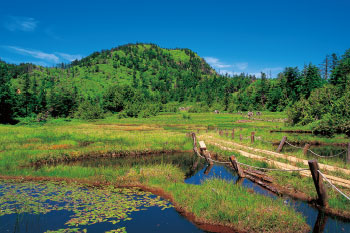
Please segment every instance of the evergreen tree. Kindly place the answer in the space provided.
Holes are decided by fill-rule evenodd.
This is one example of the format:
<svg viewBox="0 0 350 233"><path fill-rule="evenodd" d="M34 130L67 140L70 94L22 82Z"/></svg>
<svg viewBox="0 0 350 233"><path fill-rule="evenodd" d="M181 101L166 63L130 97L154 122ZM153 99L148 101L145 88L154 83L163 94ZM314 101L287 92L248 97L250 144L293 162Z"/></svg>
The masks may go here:
<svg viewBox="0 0 350 233"><path fill-rule="evenodd" d="M337 63L332 72L331 76L330 83L338 87L338 93L341 94L343 93L350 88L350 49L348 49Z"/></svg>
<svg viewBox="0 0 350 233"><path fill-rule="evenodd" d="M323 82L320 74L320 70L314 65L313 65L310 63L309 65L305 66L302 72L301 77L301 92L303 96L307 99L310 96L311 92L313 89L321 87L323 84Z"/></svg>
<svg viewBox="0 0 350 233"><path fill-rule="evenodd" d="M10 74L9 68L6 63L5 63L0 60L0 123L11 123L13 120L13 107L12 109L13 103L13 94L11 90L10 79L9 72Z"/></svg>

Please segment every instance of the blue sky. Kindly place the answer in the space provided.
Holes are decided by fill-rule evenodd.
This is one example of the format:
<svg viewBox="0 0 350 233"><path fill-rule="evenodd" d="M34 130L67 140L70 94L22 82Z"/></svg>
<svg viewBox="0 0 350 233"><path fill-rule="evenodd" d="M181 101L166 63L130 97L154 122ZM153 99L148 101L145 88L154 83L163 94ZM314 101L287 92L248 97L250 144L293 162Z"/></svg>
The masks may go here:
<svg viewBox="0 0 350 233"><path fill-rule="evenodd" d="M335 0L253 1L249 0L243 1L189 1L151 1L107 1L103 0L95 1L48 1L2 1L0 9L0 58L11 63L30 62L49 66L61 62L67 63L76 58L87 56L93 52L111 48L128 43L143 42L150 42L166 48L189 48L196 52L220 72L237 73L257 73L264 71L274 76L286 66L302 66L310 62L319 65L327 54L336 53L341 55L346 49L350 48L350 0Z"/></svg>

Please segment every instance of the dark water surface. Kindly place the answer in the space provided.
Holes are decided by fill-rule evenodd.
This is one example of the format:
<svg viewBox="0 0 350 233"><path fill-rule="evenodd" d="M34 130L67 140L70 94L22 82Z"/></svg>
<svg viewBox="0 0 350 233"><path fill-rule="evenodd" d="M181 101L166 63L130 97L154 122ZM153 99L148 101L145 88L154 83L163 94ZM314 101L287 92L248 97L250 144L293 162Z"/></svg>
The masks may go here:
<svg viewBox="0 0 350 233"><path fill-rule="evenodd" d="M36 183L14 183L2 181L0 185L0 232L44 232L48 230L69 229L79 228L82 233L85 229L89 232L125 232L203 232L183 217L166 201L152 194L140 191L132 191L114 190L104 191L79 187L62 186L58 184ZM224 179L254 190L255 192L276 199L276 195L247 179L239 179L235 172L229 167L219 164L207 166L204 160L199 158L192 154L175 154L173 155L162 155L132 158L125 158L90 160L82 162L76 162L71 164L87 167L106 166L138 166L142 164L149 164L170 163L178 166L186 173L185 183L199 185L204 181L213 177ZM350 222L345 222L334 217L326 216L306 203L298 200L294 200L288 197L283 197L285 203L304 215L307 222L315 232L350 232ZM105 220L99 221L98 216L101 213L115 213L110 216L105 216ZM73 219L77 219L78 225L66 225ZM96 222L85 223L86 219L92 219ZM108 210L117 203L117 208ZM50 211L40 211L41 207ZM45 195L47 198L38 198ZM113 196L107 193L112 192ZM110 231L114 229L119 231Z"/></svg>
<svg viewBox="0 0 350 233"><path fill-rule="evenodd" d="M167 232L171 233L184 232L203 232L183 217L173 208L162 210L156 207L151 207L146 210L137 212L131 215L132 220L123 222L116 226L110 223L98 223L87 226L81 226L80 230L85 229L89 232L104 232L123 227L125 227L126 232ZM68 228L64 223L68 221L72 212L66 211L54 211L46 214L16 214L1 216L0 219L0 232L10 232L12 233L17 232L34 233L45 232L49 230L67 229Z"/></svg>
<svg viewBox="0 0 350 233"><path fill-rule="evenodd" d="M0 232L32 233L45 232L162 232L204 232L183 217L174 209L170 203L163 199L150 193L141 191L137 189L100 189L88 188L81 186L72 186L69 184L64 185L57 183L48 183L32 182L18 183L3 181L0 184Z"/></svg>

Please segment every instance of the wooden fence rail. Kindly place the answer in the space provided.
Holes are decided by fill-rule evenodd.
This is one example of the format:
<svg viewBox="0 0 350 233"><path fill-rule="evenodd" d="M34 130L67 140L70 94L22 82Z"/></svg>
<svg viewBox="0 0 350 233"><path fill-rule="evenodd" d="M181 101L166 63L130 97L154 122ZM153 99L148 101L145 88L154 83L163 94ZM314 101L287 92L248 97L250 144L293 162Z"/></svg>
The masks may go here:
<svg viewBox="0 0 350 233"><path fill-rule="evenodd" d="M308 163L311 174L315 187L317 194L317 198L316 203L322 207L328 207L328 197L327 192L325 186L323 182L323 177L321 177L325 175L320 172L317 160L309 160ZM205 158L209 165L206 169L205 174L207 175L210 171L213 166L214 162L224 163L226 164L230 162L223 162L212 160L209 152L204 142L205 141L199 141L200 152L198 151L197 146L197 142L195 133L191 133L193 140L194 145L193 148L194 152L200 156ZM245 172L240 166L240 164L250 167L254 169L263 169L240 163L238 162L235 156L231 156L229 159L231 164L233 168L237 173L239 178L241 179L246 177ZM266 170L274 170L283 172L300 171L307 172L303 170L309 170L307 169L296 169L298 168L290 169L275 169L263 168ZM287 139L285 135L281 141L280 145L276 152L282 151L283 146ZM350 142L348 145L348 151L347 159L350 159ZM304 152L307 151L310 145L306 144L304 148ZM254 132L252 132L251 137L252 142L254 142ZM249 176L249 172L252 172L252 170L247 170ZM234 134L234 130L232 130L232 135ZM223 133L221 129L219 133ZM242 135L240 135L240 139L242 139Z"/></svg>

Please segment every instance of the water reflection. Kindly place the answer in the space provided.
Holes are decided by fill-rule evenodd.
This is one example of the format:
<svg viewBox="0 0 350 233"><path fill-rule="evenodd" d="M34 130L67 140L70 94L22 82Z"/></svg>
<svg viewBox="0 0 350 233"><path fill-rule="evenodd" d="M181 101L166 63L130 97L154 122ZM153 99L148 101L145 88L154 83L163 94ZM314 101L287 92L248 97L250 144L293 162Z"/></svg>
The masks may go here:
<svg viewBox="0 0 350 233"><path fill-rule="evenodd" d="M329 216L325 215L322 211L319 211L318 214L317 219L314 226L313 231L313 233L320 233L324 232L325 227L328 217Z"/></svg>

